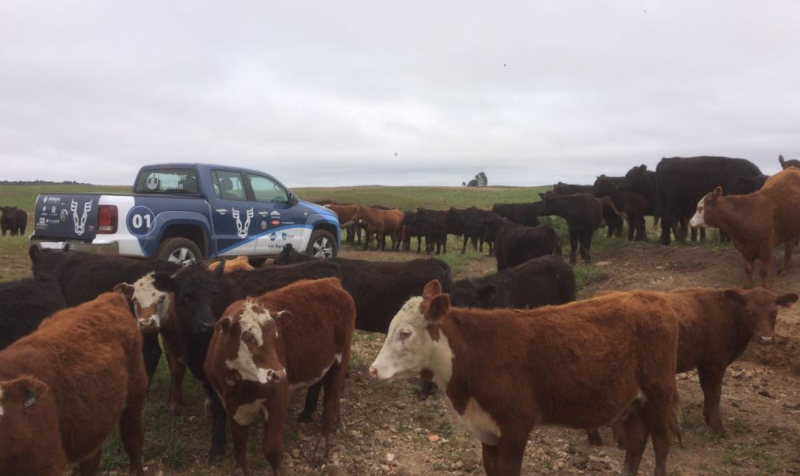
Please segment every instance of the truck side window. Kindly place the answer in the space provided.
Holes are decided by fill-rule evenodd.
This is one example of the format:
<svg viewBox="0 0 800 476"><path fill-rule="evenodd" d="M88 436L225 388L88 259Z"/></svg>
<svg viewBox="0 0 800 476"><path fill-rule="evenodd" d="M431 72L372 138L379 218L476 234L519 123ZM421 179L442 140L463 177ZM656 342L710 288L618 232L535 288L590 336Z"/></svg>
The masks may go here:
<svg viewBox="0 0 800 476"><path fill-rule="evenodd" d="M213 172L215 194L218 198L226 200L235 200L242 201L246 200L246 196L241 175L239 172L217 170Z"/></svg>
<svg viewBox="0 0 800 476"><path fill-rule="evenodd" d="M278 203L284 204L288 203L288 193L283 187L267 177L258 175L247 174L250 184L255 196L255 200L259 202Z"/></svg>

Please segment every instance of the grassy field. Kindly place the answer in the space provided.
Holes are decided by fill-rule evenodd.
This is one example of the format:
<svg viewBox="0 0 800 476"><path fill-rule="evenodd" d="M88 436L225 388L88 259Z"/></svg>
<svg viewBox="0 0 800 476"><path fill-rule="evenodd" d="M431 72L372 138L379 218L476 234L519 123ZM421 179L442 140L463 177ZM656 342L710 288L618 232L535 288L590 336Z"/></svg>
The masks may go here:
<svg viewBox="0 0 800 476"><path fill-rule="evenodd" d="M34 207L37 195L45 193L65 193L69 194L84 193L105 193L109 192L118 193L125 193L130 192L131 186L107 186L85 185L67 185L63 184L41 185L18 185L0 184L0 206L12 206L20 208L30 212Z"/></svg>

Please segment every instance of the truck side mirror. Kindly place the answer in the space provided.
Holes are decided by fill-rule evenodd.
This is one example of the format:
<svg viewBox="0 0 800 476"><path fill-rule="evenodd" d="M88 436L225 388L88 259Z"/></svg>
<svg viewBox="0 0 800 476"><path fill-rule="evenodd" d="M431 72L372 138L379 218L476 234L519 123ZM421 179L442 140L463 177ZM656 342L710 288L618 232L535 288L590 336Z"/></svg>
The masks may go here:
<svg viewBox="0 0 800 476"><path fill-rule="evenodd" d="M289 199L289 204L290 206L294 206L298 204L299 202L299 198L294 192L290 192Z"/></svg>

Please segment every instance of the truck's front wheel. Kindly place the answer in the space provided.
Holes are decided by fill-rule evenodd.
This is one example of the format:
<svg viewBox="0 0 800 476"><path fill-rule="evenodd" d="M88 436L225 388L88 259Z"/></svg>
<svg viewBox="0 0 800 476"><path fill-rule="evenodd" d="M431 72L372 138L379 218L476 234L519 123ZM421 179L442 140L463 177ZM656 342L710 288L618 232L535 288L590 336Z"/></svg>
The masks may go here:
<svg viewBox="0 0 800 476"><path fill-rule="evenodd" d="M189 239L177 237L173 237L162 242L158 250L157 257L159 259L184 265L194 264L202 259L202 253L197 245Z"/></svg>
<svg viewBox="0 0 800 476"><path fill-rule="evenodd" d="M337 246L337 241L331 233L323 229L318 229L313 231L306 250L306 254L314 257L331 258L336 257L338 251Z"/></svg>

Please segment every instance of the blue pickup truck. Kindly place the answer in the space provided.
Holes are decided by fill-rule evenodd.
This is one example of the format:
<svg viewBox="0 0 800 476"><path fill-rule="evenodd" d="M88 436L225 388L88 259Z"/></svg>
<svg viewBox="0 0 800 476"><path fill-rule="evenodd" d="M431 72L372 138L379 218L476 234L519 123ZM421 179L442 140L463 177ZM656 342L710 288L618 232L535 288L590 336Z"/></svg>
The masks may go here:
<svg viewBox="0 0 800 476"><path fill-rule="evenodd" d="M277 254L288 244L311 255L329 257L336 256L340 243L340 227L336 214L329 209L304 201L273 177L261 172L227 166L176 163L144 166L139 172L131 194L44 194L37 196L32 244L41 248L77 250L144 258L157 258L185 264L203 259L245 255L258 262Z"/></svg>

